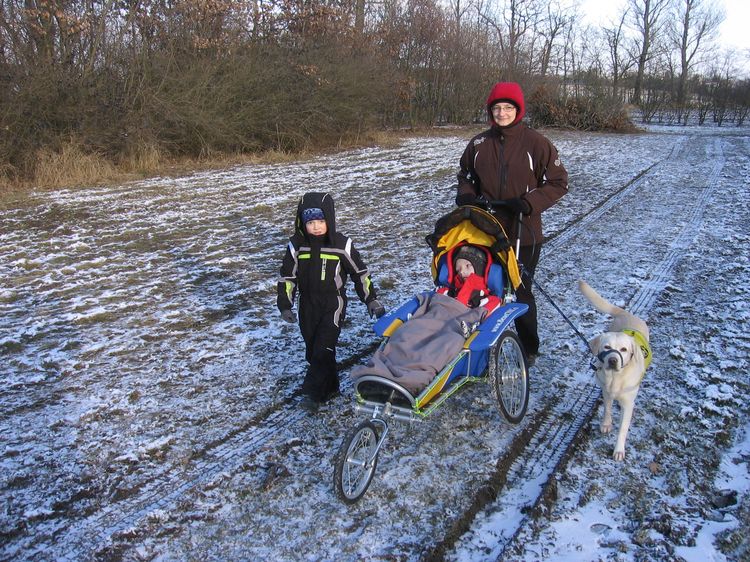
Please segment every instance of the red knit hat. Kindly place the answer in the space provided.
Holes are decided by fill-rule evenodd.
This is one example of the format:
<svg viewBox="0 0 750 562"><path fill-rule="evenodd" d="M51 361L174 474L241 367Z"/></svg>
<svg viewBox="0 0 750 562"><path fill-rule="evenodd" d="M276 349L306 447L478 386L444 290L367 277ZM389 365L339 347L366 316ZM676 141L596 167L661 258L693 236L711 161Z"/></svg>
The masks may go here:
<svg viewBox="0 0 750 562"><path fill-rule="evenodd" d="M490 124L495 124L491 109L493 105L499 102L506 102L515 105L517 109L516 118L509 126L515 125L516 123L520 122L525 114L525 105L523 92L519 84L514 82L498 82L493 87L487 99L487 110Z"/></svg>

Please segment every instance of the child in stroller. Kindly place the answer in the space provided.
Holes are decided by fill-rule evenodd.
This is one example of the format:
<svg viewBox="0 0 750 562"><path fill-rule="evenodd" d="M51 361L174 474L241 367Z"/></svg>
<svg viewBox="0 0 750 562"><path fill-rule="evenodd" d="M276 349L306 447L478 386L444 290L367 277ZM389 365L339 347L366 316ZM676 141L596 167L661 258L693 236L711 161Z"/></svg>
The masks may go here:
<svg viewBox="0 0 750 562"><path fill-rule="evenodd" d="M374 353L368 363L354 368L351 375L354 380L367 375L376 375L394 380L411 392L416 395L434 379L436 375L463 347L466 340L485 318L489 314L502 303L501 296L492 293L488 285L492 262L489 250L485 247L461 242L446 253L438 279L439 287L434 291L423 293L415 297L417 306L408 318L408 322L395 331L386 343Z"/></svg>

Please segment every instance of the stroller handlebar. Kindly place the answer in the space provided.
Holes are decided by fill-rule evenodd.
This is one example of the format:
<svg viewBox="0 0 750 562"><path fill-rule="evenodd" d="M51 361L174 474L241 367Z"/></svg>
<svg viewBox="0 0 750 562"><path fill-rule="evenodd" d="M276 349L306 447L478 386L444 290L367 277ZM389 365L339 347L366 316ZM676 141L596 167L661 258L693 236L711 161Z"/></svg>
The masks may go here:
<svg viewBox="0 0 750 562"><path fill-rule="evenodd" d="M495 214L495 210L512 211L512 206L505 200L488 200L481 195L479 195L472 204L480 208L487 210L490 214ZM518 257L520 251L520 247L521 231L523 219L523 213L518 213L518 230L516 234L515 247L515 252Z"/></svg>
<svg viewBox="0 0 750 562"><path fill-rule="evenodd" d="M511 205L505 200L489 200L480 195L475 200L472 204L479 207L484 208L490 212L497 209L511 210Z"/></svg>

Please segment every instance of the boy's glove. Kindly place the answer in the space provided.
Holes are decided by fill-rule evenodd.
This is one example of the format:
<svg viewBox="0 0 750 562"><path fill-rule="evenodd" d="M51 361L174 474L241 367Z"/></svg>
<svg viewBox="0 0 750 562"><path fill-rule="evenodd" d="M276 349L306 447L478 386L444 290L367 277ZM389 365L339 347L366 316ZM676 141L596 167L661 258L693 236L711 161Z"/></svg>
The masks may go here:
<svg viewBox="0 0 750 562"><path fill-rule="evenodd" d="M376 300L372 300L367 306L368 312L371 319L374 315L377 318L381 318L385 313L385 308Z"/></svg>
<svg viewBox="0 0 750 562"><path fill-rule="evenodd" d="M468 307L473 308L479 305L484 297L486 286L484 279L475 273L471 273L464 282L462 286L456 295L455 298Z"/></svg>
<svg viewBox="0 0 750 562"><path fill-rule="evenodd" d="M297 319L294 313L291 309L287 309L282 311L281 314L282 319L286 322L291 323L295 323Z"/></svg>
<svg viewBox="0 0 750 562"><path fill-rule="evenodd" d="M468 300L468 304L469 308L476 308L480 306L481 302L485 296L485 292L483 290L473 289Z"/></svg>

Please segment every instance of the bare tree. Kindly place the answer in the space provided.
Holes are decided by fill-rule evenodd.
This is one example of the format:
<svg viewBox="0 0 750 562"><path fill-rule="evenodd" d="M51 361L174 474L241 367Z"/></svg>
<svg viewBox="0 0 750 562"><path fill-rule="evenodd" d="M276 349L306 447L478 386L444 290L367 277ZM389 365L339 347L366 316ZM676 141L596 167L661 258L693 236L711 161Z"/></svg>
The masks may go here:
<svg viewBox="0 0 750 562"><path fill-rule="evenodd" d="M579 92L580 81L579 78L586 63L586 58L590 54L586 48L595 34L595 30L589 26L583 27L573 25L565 30L564 40L562 48L561 59L561 67L560 71L563 82L569 86L562 91L564 97L571 93L577 96ZM599 67L595 61L593 65Z"/></svg>
<svg viewBox="0 0 750 562"><path fill-rule="evenodd" d="M366 5L365 0L355 0L355 32L358 34L362 34L364 30L365 13L365 9Z"/></svg>
<svg viewBox="0 0 750 562"><path fill-rule="evenodd" d="M733 78L741 73L736 64L736 57L734 52L726 51L721 58L713 62L709 71L708 78L709 89L711 97L710 106L714 123L721 127L725 121L736 113L734 94L736 87L742 83Z"/></svg>
<svg viewBox="0 0 750 562"><path fill-rule="evenodd" d="M646 67L653 55L652 47L656 37L662 26L662 17L669 5L669 0L629 0L630 12L633 24L639 35L637 40L639 49L632 102L638 105L641 101L641 95Z"/></svg>
<svg viewBox="0 0 750 562"><path fill-rule="evenodd" d="M633 55L633 50L625 33L625 24L628 16L629 10L625 9L611 27L605 27L602 29L607 44L612 73L612 94L616 99L619 95L619 81L635 64L635 58Z"/></svg>
<svg viewBox="0 0 750 562"><path fill-rule="evenodd" d="M750 80L746 79L737 82L734 86L732 96L735 105L736 125L738 128L744 124L750 113Z"/></svg>
<svg viewBox="0 0 750 562"><path fill-rule="evenodd" d="M539 58L539 72L542 77L546 76L549 70L551 60L555 49L558 43L564 35L567 28L571 27L575 18L563 9L558 2L551 2L547 5L545 14L537 28L537 33L542 39L542 46L541 51L535 58Z"/></svg>
<svg viewBox="0 0 750 562"><path fill-rule="evenodd" d="M460 36L461 30L461 24L466 14L473 5L472 0L449 0L448 4L455 28L455 32Z"/></svg>
<svg viewBox="0 0 750 562"><path fill-rule="evenodd" d="M697 60L696 58L709 40L716 35L719 27L725 17L722 11L713 4L708 3L703 0L677 0L674 9L674 16L669 27L669 37L672 44L679 52L680 64L677 92L677 104L680 109L684 109L687 94L686 87L691 70Z"/></svg>
<svg viewBox="0 0 750 562"><path fill-rule="evenodd" d="M495 33L500 53L499 67L506 71L508 77L517 79L525 72L524 57L529 54L524 48L525 42L531 40L529 36L537 19L540 8L537 0L504 0L498 11L490 2L484 2L478 5L478 11L480 16Z"/></svg>

